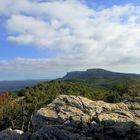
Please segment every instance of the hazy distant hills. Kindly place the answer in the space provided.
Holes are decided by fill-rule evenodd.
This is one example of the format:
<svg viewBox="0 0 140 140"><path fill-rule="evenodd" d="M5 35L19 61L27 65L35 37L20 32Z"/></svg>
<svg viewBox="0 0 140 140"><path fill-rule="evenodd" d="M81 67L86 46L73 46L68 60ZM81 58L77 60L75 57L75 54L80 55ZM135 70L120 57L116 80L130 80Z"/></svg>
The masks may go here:
<svg viewBox="0 0 140 140"><path fill-rule="evenodd" d="M16 81L0 81L0 92L10 91L14 91L19 90L26 87L27 86L33 86L37 84L48 80L18 80Z"/></svg>
<svg viewBox="0 0 140 140"><path fill-rule="evenodd" d="M118 83L123 82L140 82L140 74L123 73L115 72L110 71L102 69L89 69L85 71L77 71L69 72L61 79L64 80L71 80L84 81L92 83L96 85L107 85L105 86Z"/></svg>

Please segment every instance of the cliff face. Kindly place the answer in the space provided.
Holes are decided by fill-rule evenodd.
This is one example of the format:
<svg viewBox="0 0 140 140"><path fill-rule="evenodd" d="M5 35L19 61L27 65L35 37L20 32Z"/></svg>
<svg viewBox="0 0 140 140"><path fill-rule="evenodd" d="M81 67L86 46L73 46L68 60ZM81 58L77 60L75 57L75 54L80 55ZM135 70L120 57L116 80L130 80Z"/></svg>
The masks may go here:
<svg viewBox="0 0 140 140"><path fill-rule="evenodd" d="M8 138L8 132L10 136L12 132L16 139L20 139L27 140L25 139L38 140L97 140L118 140L116 139L123 140L140 140L140 110L139 99L136 99L122 103L112 104L101 101L94 101L78 96L72 96L62 95L57 98L50 104L45 107L38 110L36 114L33 115L32 119L32 123L34 131L33 133L27 132L19 135L19 131L13 131L12 130L0 132L0 139ZM11 140L12 137L9 137L9 140Z"/></svg>

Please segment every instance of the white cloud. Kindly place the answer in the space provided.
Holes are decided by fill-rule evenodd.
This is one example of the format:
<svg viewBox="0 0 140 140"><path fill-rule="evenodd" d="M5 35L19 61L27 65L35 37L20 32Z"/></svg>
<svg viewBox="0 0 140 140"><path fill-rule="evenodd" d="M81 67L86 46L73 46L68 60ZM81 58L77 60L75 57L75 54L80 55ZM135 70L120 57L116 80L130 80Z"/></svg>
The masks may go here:
<svg viewBox="0 0 140 140"><path fill-rule="evenodd" d="M45 73L45 71L49 73L48 71L54 69L63 72L68 70L77 69L82 69L90 67L102 67L115 69L127 71L127 67L134 67L134 70L139 67L138 60L140 60L140 16L140 6L135 6L131 4L124 5L120 6L115 6L104 9L90 9L87 5L82 3L78 0L63 0L40 2L33 0L4 0L0 2L0 15L7 15L6 26L9 36L7 37L8 41L15 43L29 45L40 48L45 49L59 50L62 54L57 54L57 57L46 59L35 60L31 59L25 59L23 65L21 65L22 61L18 59L12 61L8 61L3 65L3 69L9 66L16 71L17 69L12 66L13 63L17 64L19 68L24 65L26 67L22 69L30 73L30 69L36 68L40 73ZM41 72L43 68L44 72Z"/></svg>
<svg viewBox="0 0 140 140"><path fill-rule="evenodd" d="M83 61L79 62L73 62L76 60L72 59L74 61L71 61L68 59L59 58L55 59L37 59L21 58L17 58L17 59L9 61L0 61L0 65L1 65L0 69L0 73L1 79L4 75L6 79L8 74L9 75L11 76L8 76L8 79L12 79L14 74L14 79L22 79L40 78L54 78L62 76L67 72L65 71L74 70L78 70L78 68L81 68L81 63L82 65Z"/></svg>
<svg viewBox="0 0 140 140"><path fill-rule="evenodd" d="M7 22L6 26L8 31L12 34L8 38L8 40L17 43L26 44L27 42L30 44L36 45L37 47L48 48L54 48L58 49L59 48L64 48L72 46L74 37L70 35L70 29L68 28L61 28L60 25L61 23L57 20L56 19L51 21L51 23L47 22L44 21L30 16L18 15L13 15ZM57 45L57 48L56 47Z"/></svg>

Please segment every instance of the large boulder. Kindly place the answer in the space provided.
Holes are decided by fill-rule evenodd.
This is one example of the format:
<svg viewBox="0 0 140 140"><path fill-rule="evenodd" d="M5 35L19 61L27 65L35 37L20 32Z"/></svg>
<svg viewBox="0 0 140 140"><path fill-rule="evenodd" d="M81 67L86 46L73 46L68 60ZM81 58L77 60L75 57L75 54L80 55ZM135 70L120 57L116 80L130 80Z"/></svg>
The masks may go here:
<svg viewBox="0 0 140 140"><path fill-rule="evenodd" d="M107 139L112 138L126 138L130 137L130 133L132 135L139 135L139 127L138 123L139 121L139 117L136 117L136 113L133 112L135 111L130 110L130 106L131 107L129 103L118 103L114 104L108 103L101 101L93 101L83 97L77 96L60 95L59 97L55 99L52 103L41 109L37 111L37 112L32 118L32 124L35 132L39 134L41 132L42 133L44 127L51 130L56 131L61 135L61 132L68 134L71 138L71 134L68 132L72 132L74 137L76 138L77 137L73 134L77 133L80 138L82 134L83 135L90 136L94 136L91 138L97 138L102 135L102 139L105 139L107 136ZM45 135L50 135L49 131L44 131ZM137 103L137 112L139 107ZM65 130L66 131L59 131L61 130Z"/></svg>

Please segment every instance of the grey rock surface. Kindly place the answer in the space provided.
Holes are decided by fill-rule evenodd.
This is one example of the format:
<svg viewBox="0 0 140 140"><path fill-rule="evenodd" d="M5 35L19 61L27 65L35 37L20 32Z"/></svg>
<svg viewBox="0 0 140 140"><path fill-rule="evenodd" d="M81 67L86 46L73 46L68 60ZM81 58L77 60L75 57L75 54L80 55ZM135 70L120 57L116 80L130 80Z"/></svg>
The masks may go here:
<svg viewBox="0 0 140 140"><path fill-rule="evenodd" d="M7 129L0 132L0 140L20 140L21 137L20 137L24 132L20 130L17 130Z"/></svg>
<svg viewBox="0 0 140 140"><path fill-rule="evenodd" d="M39 132L41 127L44 126L50 127L53 129L52 127L58 128L59 130L65 130L64 133L72 132L72 136L76 133L79 135L75 138L85 137L104 140L105 139L129 139L133 138L137 139L138 136L139 138L140 132L139 133L140 125L140 117L138 117L140 109L140 107L139 102L132 103L131 101L124 103L115 103L117 104L108 103L101 101L93 101L83 97L77 96L73 96L61 95L57 98L50 104L48 106L37 111L37 113L33 116L32 121L33 126L35 131ZM61 129L60 128L61 125Z"/></svg>

